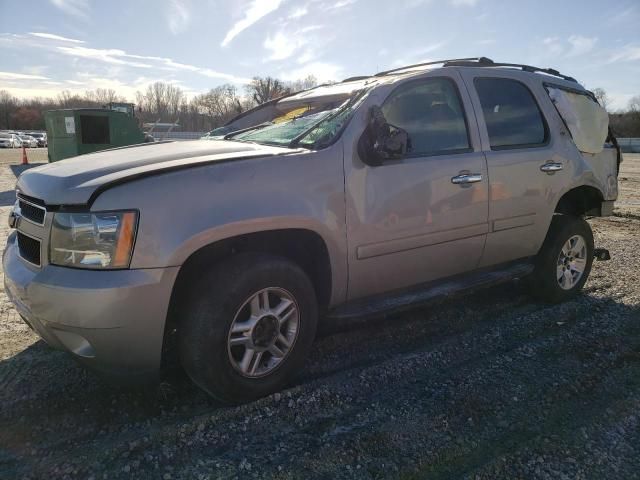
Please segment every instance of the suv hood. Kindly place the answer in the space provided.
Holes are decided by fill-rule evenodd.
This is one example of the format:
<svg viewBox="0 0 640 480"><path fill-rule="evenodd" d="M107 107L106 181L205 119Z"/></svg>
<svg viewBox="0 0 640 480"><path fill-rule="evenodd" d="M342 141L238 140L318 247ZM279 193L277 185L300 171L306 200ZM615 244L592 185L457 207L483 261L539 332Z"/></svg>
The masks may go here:
<svg viewBox="0 0 640 480"><path fill-rule="evenodd" d="M299 153L304 150L229 141L197 141L151 143L96 152L29 169L20 175L16 188L20 193L43 201L48 205L86 205L91 203L97 194L112 185L149 175L223 161Z"/></svg>

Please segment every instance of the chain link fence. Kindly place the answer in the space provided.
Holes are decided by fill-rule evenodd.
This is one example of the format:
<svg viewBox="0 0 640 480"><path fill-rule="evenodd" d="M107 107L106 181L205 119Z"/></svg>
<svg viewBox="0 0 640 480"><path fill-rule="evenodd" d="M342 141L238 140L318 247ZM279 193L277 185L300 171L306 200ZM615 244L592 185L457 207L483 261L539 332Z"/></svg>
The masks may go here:
<svg viewBox="0 0 640 480"><path fill-rule="evenodd" d="M640 153L640 138L619 138L618 142L623 152L627 152Z"/></svg>

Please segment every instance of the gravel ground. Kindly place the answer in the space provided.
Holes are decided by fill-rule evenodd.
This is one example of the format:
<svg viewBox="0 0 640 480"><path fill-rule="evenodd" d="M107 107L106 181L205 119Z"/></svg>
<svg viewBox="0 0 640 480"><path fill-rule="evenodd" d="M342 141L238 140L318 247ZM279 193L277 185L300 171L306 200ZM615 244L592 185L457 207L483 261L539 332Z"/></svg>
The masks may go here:
<svg viewBox="0 0 640 480"><path fill-rule="evenodd" d="M621 198L614 217L592 220L597 245L611 250L612 261L595 263L583 296L556 307L533 302L515 283L381 320L327 324L298 383L283 392L241 407L221 407L182 378L145 392L114 389L81 368L67 355L50 349L19 320L4 293L0 291L0 478L198 478L329 478L603 479L640 478L640 226L640 155L626 155L621 174ZM5 218L12 202L15 163L0 151L0 215ZM0 221L3 239L7 233L6 222Z"/></svg>

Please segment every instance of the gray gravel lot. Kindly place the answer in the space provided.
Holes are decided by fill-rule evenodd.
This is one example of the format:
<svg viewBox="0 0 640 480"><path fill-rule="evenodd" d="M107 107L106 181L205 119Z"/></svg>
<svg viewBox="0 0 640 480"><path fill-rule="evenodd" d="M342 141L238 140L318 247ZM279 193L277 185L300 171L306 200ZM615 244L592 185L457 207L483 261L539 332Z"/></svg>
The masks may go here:
<svg viewBox="0 0 640 480"><path fill-rule="evenodd" d="M221 407L179 377L153 391L120 390L105 384L63 353L51 350L20 321L4 293L0 291L0 478L198 478L327 478L451 478L628 479L640 477L640 155L626 155L621 174L621 199L613 217L591 221L598 246L610 249L612 261L595 263L583 296L556 307L533 302L516 283L379 320L326 324L300 380L286 391L242 407ZM0 150L0 237L8 234L5 219L12 203L17 159Z"/></svg>

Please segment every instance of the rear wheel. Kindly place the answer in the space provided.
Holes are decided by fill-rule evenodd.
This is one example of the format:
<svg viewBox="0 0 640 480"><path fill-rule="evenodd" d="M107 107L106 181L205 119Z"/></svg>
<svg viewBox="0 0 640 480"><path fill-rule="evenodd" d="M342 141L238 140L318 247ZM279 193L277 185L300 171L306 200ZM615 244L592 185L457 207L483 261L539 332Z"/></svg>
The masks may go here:
<svg viewBox="0 0 640 480"><path fill-rule="evenodd" d="M587 280L591 269L594 253L594 243L593 236L590 226L583 218L567 215L555 215L544 243L536 259L535 271L530 280L531 292L539 299L553 303L561 302L569 299L576 295L583 287Z"/></svg>
<svg viewBox="0 0 640 480"><path fill-rule="evenodd" d="M195 287L185 310L185 316L179 330L179 345L182 364L191 379L211 395L227 403L240 403L253 400L282 389L301 370L304 359L310 348L316 331L317 311L316 298L312 283L302 269L287 259L268 255L245 253L230 258L202 277Z"/></svg>

